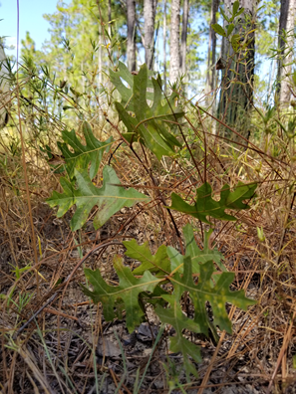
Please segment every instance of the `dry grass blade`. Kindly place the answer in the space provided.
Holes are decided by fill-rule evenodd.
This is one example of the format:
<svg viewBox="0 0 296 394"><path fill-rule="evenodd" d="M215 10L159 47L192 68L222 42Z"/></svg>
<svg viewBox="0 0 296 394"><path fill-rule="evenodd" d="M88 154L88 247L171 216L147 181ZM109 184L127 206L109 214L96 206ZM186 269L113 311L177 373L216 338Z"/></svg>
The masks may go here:
<svg viewBox="0 0 296 394"><path fill-rule="evenodd" d="M275 368L270 380L267 390L266 394L270 394L272 389L277 372L283 360L284 355L287 350L288 343L290 342L292 333L292 329L294 324L294 320L296 315L296 311L294 307L294 310L292 318L288 328L284 336L284 340L278 358ZM285 378L285 376L283 376L283 381Z"/></svg>
<svg viewBox="0 0 296 394"><path fill-rule="evenodd" d="M51 389L47 381L45 376L41 373L36 364L36 360L33 359L31 354L24 347L22 344L16 344L17 346L17 350L20 355L28 366L43 389L46 394L52 394L54 393Z"/></svg>

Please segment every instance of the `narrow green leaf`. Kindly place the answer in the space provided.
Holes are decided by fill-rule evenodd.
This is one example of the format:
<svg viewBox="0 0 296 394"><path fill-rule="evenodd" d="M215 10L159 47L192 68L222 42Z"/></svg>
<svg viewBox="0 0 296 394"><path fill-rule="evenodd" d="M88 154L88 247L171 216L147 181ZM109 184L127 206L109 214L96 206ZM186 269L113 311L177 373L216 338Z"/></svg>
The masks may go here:
<svg viewBox="0 0 296 394"><path fill-rule="evenodd" d="M73 106L63 106L63 109L65 112L70 109L76 110L75 109Z"/></svg>
<svg viewBox="0 0 296 394"><path fill-rule="evenodd" d="M244 8L241 8L236 14L235 16L237 17L242 14L245 10Z"/></svg>
<svg viewBox="0 0 296 394"><path fill-rule="evenodd" d="M233 31L235 26L234 25L232 22L229 26L228 24L227 33L227 37L229 37L232 32Z"/></svg>
<svg viewBox="0 0 296 394"><path fill-rule="evenodd" d="M232 12L234 16L235 16L239 8L239 1L235 1L233 4L232 8L233 8Z"/></svg>
<svg viewBox="0 0 296 394"><path fill-rule="evenodd" d="M224 19L225 19L229 24L230 20L224 12L222 8L220 6L220 11Z"/></svg>
<svg viewBox="0 0 296 394"><path fill-rule="evenodd" d="M216 24L212 24L211 26L216 33L221 36L226 37L226 33L222 26L217 23Z"/></svg>
<svg viewBox="0 0 296 394"><path fill-rule="evenodd" d="M134 110L136 117L138 120L142 120L146 118L149 111L149 107L148 106L146 97L147 95L147 90L148 70L146 66L145 67L141 67L138 74L134 76L133 93L133 97L134 103L137 103L137 105L134 105Z"/></svg>
<svg viewBox="0 0 296 394"><path fill-rule="evenodd" d="M292 74L292 77L294 85L296 85L296 70L294 70Z"/></svg>
<svg viewBox="0 0 296 394"><path fill-rule="evenodd" d="M239 48L240 42L240 35L238 34L234 34L231 38L231 44L234 51L235 52L237 52Z"/></svg>

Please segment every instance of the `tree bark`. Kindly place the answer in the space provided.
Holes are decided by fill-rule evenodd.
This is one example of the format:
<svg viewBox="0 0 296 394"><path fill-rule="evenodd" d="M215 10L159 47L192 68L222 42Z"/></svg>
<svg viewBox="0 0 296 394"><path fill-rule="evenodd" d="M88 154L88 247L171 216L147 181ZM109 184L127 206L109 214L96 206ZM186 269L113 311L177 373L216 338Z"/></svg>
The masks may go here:
<svg viewBox="0 0 296 394"><path fill-rule="evenodd" d="M232 33L240 35L239 47L237 52L235 52L227 39L223 37L221 54L222 59L222 63L225 63L225 67L222 71L222 85L218 108L218 116L228 125L235 128L244 138L248 139L250 134L250 128L248 112L251 109L253 97L254 61L254 45L255 41L254 32L254 13L253 0L241 0L240 5L245 9L243 14L239 16L240 22ZM228 17L231 14L232 4L231 0L224 0L225 7L224 11ZM223 128L219 132L234 140L238 139L230 135L227 129ZM239 138L239 143L246 143L243 139ZM248 46L245 45L248 41Z"/></svg>
<svg viewBox="0 0 296 394"><path fill-rule="evenodd" d="M156 0L144 0L144 32L145 54L145 62L147 65L148 69L152 70L153 68L154 41L155 19L156 10L157 2Z"/></svg>
<svg viewBox="0 0 296 394"><path fill-rule="evenodd" d="M181 65L181 71L182 75L186 75L186 62L187 42L187 33L188 27L189 7L189 0L183 0L183 13L182 24L181 45L181 57L180 61Z"/></svg>
<svg viewBox="0 0 296 394"><path fill-rule="evenodd" d="M135 4L135 0L127 0L127 54L127 58L128 68L131 72L136 70L136 50L135 33L136 27L135 23L136 19Z"/></svg>
<svg viewBox="0 0 296 394"><path fill-rule="evenodd" d="M281 0L281 4L279 26L279 33L278 48L281 53L280 53L278 61L278 81L277 88L281 105L285 107L289 105L291 93L289 87L289 76L292 71L292 56L293 54L291 50L293 46L294 40L295 15L296 13L296 0Z"/></svg>
<svg viewBox="0 0 296 394"><path fill-rule="evenodd" d="M215 88L216 74L216 70L213 68L216 63L216 43L217 41L216 34L212 28L212 24L216 24L217 22L216 14L218 11L219 4L219 0L212 0L211 13L210 17L211 19L209 31L208 52L207 64L206 85L206 92L208 93L213 92ZM215 112L215 104L216 100L215 99L211 105L211 113L214 114ZM210 104L210 100L208 98L206 103Z"/></svg>
<svg viewBox="0 0 296 394"><path fill-rule="evenodd" d="M8 113L7 108L6 108L10 98L9 85L7 80L8 76L8 72L5 64L6 60L6 57L3 46L0 42L0 127L4 127L7 123L8 121Z"/></svg>
<svg viewBox="0 0 296 394"><path fill-rule="evenodd" d="M167 84L166 71L167 73L166 56L166 52L167 34L167 19L166 15L167 9L167 0L164 0L164 10L163 29L163 72L164 88L164 92L166 93Z"/></svg>
<svg viewBox="0 0 296 394"><path fill-rule="evenodd" d="M103 28L101 23L99 23L99 40L98 57L98 79L99 89L101 89L102 85L102 40L102 30Z"/></svg>
<svg viewBox="0 0 296 394"><path fill-rule="evenodd" d="M180 0L171 0L171 21L170 44L170 81L172 84L176 82L180 74L180 45L179 41L180 37Z"/></svg>
<svg viewBox="0 0 296 394"><path fill-rule="evenodd" d="M211 51L209 55L208 62L208 64L211 70L211 77L209 81L209 84L212 91L215 89L215 71L213 68L216 62L216 47L217 39L216 34L210 26L210 39ZM211 25L217 23L216 15L218 11L220 1L218 0L212 0L211 15Z"/></svg>
<svg viewBox="0 0 296 394"><path fill-rule="evenodd" d="M111 0L108 0L108 33L111 40L111 25L112 15Z"/></svg>

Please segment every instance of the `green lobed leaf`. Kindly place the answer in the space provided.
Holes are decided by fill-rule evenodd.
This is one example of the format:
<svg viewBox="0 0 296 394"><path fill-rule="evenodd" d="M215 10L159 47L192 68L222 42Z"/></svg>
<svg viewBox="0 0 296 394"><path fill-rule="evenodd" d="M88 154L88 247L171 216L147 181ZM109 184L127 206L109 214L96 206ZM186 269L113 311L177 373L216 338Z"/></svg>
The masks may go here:
<svg viewBox="0 0 296 394"><path fill-rule="evenodd" d="M127 329L131 332L141 323L144 316L142 302L149 302L155 306L155 310L162 322L173 326L176 332L175 336L171 339L170 348L171 352L182 352L184 359L184 365L187 378L191 374L196 375L196 370L191 360L192 358L197 363L201 361L199 348L183 336L185 330L208 335L210 330L218 341L216 326L231 333L231 324L225 308L225 302L231 303L240 308L245 309L256 302L245 297L244 291L230 291L229 287L234 279L234 273L224 272L215 276L218 280L213 281L215 268L213 261L217 263L221 262L222 255L216 250L209 249L209 241L210 231L205 234L204 249L200 250L195 242L193 229L189 224L183 228L186 248L186 255L182 256L173 248L162 245L153 256L150 251L147 242L143 245L138 245L135 240L123 242L126 248L126 255L141 261L142 265L132 272L129 268L124 266L121 258L117 256L114 261L114 266L119 278L119 286L109 286L102 278L99 270L93 271L85 268L85 274L93 287L93 291L82 286L84 293L91 297L95 303L102 302L106 320L112 320L115 316L115 308L118 315L122 310L126 310ZM183 313L181 303L184 292L191 298L194 308L194 319L189 318ZM180 268L166 278L156 278L150 271L162 274L163 269L169 272L169 264L168 257L171 261L171 269ZM172 294L167 293L162 287L164 280L170 282L174 289ZM206 308L207 300L211 305L214 316L214 322L210 321ZM198 284L194 283L193 276L194 269L199 272ZM134 274L144 274L140 279L135 278ZM211 261L203 262L208 257ZM230 199L233 205L235 199Z"/></svg>
<svg viewBox="0 0 296 394"><path fill-rule="evenodd" d="M176 249L171 246L168 246L167 249L167 254L171 262L171 272L177 270L182 273L183 271L183 262L184 256L179 253Z"/></svg>
<svg viewBox="0 0 296 394"><path fill-rule="evenodd" d="M134 134L133 142L134 142L139 140L153 152L159 160L163 156L170 156L173 152L169 144L165 141L154 127L150 124L145 122L141 124L138 120L130 115L129 114L120 103L115 103L115 107L119 114L121 119L127 128L128 132Z"/></svg>
<svg viewBox="0 0 296 394"><path fill-rule="evenodd" d="M166 303L164 299L163 300L162 295L168 294L168 292L164 290L161 286L163 283L164 282L160 282L154 289L154 291L149 293L143 292L141 296L142 299L144 303L148 303L147 302L152 305L155 306L158 304L162 305L162 306L166 305ZM134 270L133 273L134 275Z"/></svg>
<svg viewBox="0 0 296 394"><path fill-rule="evenodd" d="M127 250L126 250L125 255L141 262L140 266L133 270L133 275L142 275L147 270L160 276L164 276L178 268L178 273L183 273L184 257L177 250L170 246L166 247L165 245L160 246L153 256L146 241L143 245L138 245L135 239L129 241L124 241L123 243ZM222 271L227 271L221 260L223 260L223 254L219 252L216 248L211 249L209 245L209 238L213 230L205 231L204 240L204 246L202 251L198 246L195 240L192 226L188 223L183 229L186 248L186 256L191 256L192 266L192 272L198 274L200 271L200 264L204 263L210 260L214 261Z"/></svg>
<svg viewBox="0 0 296 394"><path fill-rule="evenodd" d="M149 248L148 242L146 242L142 245L138 245L135 239L129 241L124 241L123 243L127 250L124 254L143 263L140 266L133 270L133 275L141 275L148 270L155 273L160 274L162 277L170 272L170 262L167 253L165 245L160 246L157 251L155 255L152 255Z"/></svg>
<svg viewBox="0 0 296 394"><path fill-rule="evenodd" d="M110 166L105 166L103 170L103 186L99 189L93 184L88 174L87 170L75 170L74 174L76 178L78 187L77 190L66 178L61 178L60 183L65 192L61 193L54 191L51 197L46 202L52 207L59 206L57 216L61 218L75 203L77 208L71 220L71 227L72 231L80 229L87 220L91 211L94 206L98 206L98 211L94 218L93 224L96 230L100 227L114 214L124 207L130 207L137 202L145 202L149 201L149 197L139 192L132 188L126 190L122 187L114 186L116 184L121 184L114 170Z"/></svg>
<svg viewBox="0 0 296 394"><path fill-rule="evenodd" d="M119 68L118 72L116 72L111 69L109 70L110 74L110 79L113 84L116 88L120 94L122 99L123 104L125 105L130 102L131 99L133 94L133 78L130 72L126 66L121 62L119 62ZM125 85L122 80L122 79L128 83L129 87L125 86ZM133 107L128 109L133 110Z"/></svg>
<svg viewBox="0 0 296 394"><path fill-rule="evenodd" d="M197 374L196 370L188 357L189 355L196 363L200 363L202 361L199 347L194 344L183 336L183 330L189 330L193 332L200 333L201 329L199 324L191 319L187 318L184 314L180 305L180 300L181 294L179 294L175 291L172 295L165 295L161 296L170 304L170 308L164 308L159 305L156 306L155 311L162 322L173 326L176 331L175 336L170 338L170 350L175 353L183 353L185 371L188 377L191 373L196 376Z"/></svg>
<svg viewBox="0 0 296 394"><path fill-rule="evenodd" d="M123 62L119 62L119 66L117 71L110 70L110 79L113 84L116 88L120 94L121 98L121 104L128 110L134 112L134 106L135 100L133 100L133 95L134 77ZM153 99L153 94L149 90L146 94L148 99L151 100ZM150 88L152 88L152 84L150 80L148 80L147 85Z"/></svg>
<svg viewBox="0 0 296 394"><path fill-rule="evenodd" d="M200 362L200 355L199 348L183 337L184 330L188 330L193 332L202 333L208 336L210 329L216 341L219 339L216 329L217 326L231 334L231 323L228 317L225 307L225 303L229 302L243 309L256 303L256 302L245 297L243 290L239 291L230 291L229 287L235 277L233 273L224 272L216 276L218 278L217 282L213 285L213 275L215 268L213 262L209 261L199 265L200 276L197 285L193 280L193 263L190 255L194 255L201 251L195 247L196 243L192 241L193 235L193 231L191 226L188 225L183 229L186 241L186 256L182 256L184 265L184 270L183 275L179 270L169 279L174 288L173 294L164 294L160 296L169 304L165 307L158 304L155 310L162 322L173 326L176 332L175 336L171 340L170 350L174 352L179 352L183 353L185 370L188 378L191 373L196 374L195 369L188 356L190 356L196 363ZM185 292L192 300L194 307L194 318L191 319L184 315L181 305L182 296ZM210 301L214 316L214 322L210 321L206 308L206 301ZM175 259L175 265L179 265L180 261L178 256L172 248L168 248L168 253L169 257Z"/></svg>
<svg viewBox="0 0 296 394"><path fill-rule="evenodd" d="M204 238L204 246L202 251L198 246L195 240L192 226L188 223L183 229L184 239L185 237L186 256L191 256L192 266L192 270L194 274L200 274L200 265L210 260L215 262L222 272L227 270L221 260L224 258L223 254L218 251L217 248L210 248L209 243L209 238L213 230L205 231ZM167 246L167 254L171 262L171 272L178 269L179 274L183 273L184 263L184 256L180 254L177 250L170 246Z"/></svg>
<svg viewBox="0 0 296 394"><path fill-rule="evenodd" d="M165 104L162 104L163 97L162 88L162 82L160 78L149 80L149 73L145 64L140 69L139 74L132 77L130 73L127 79L126 71L121 67L117 73L110 70L111 79L121 95L122 99L122 103L116 102L115 106L120 118L128 129L128 142L134 142L139 141L154 153L159 160L164 156L169 156L175 154L175 148L182 146L177 139L171 132L166 122L171 121L176 122L176 120L184 115L175 105L176 93L172 93L166 100ZM126 80L130 88L125 86L121 79ZM147 100L151 101L153 105L149 106ZM129 114L133 111L133 115ZM131 76L133 79L131 83Z"/></svg>
<svg viewBox="0 0 296 394"><path fill-rule="evenodd" d="M209 216L222 220L234 221L237 219L233 216L225 213L225 209L243 210L249 208L248 204L243 203L243 200L247 200L253 197L257 186L255 183L251 184L243 184L240 181L231 193L229 185L225 184L222 189L220 195L220 200L216 201L212 199L212 189L209 183L206 182L196 190L197 198L195 204L191 205L186 202L178 195L174 193L172 195L172 205L168 208L188 214L206 223L211 224L211 222L206 218Z"/></svg>
<svg viewBox="0 0 296 394"><path fill-rule="evenodd" d="M198 346L193 344L193 343L182 336L176 337L171 337L170 350L175 353L182 352L185 371L187 376L187 380L190 381L190 373L198 379L198 373L196 368L191 362L188 356L189 356L197 363L201 363L202 359L200 354L200 350Z"/></svg>
<svg viewBox="0 0 296 394"><path fill-rule="evenodd" d="M113 139L111 136L106 142L101 142L94 137L91 127L87 122L83 122L82 129L85 139L86 145L83 145L79 139L78 139L74 130L69 132L65 131L62 131L62 136L64 143L58 142L59 148L62 152L66 162L66 168L70 178L74 177L74 169L87 169L90 162L91 163L90 170L90 177L91 179L95 177L98 171L104 151L113 143ZM75 151L71 152L68 145Z"/></svg>
<svg viewBox="0 0 296 394"><path fill-rule="evenodd" d="M216 284L213 288L211 281L212 275L215 269L214 264L210 261L201 265L200 266L200 275L197 286L194 282L192 276L192 264L190 256L186 256L184 259L184 275L180 276L178 272L171 280L174 288L181 294L187 291L194 305L195 314L194 321L200 325L201 331L206 335L208 335L209 324L206 309L206 301L210 302L213 311L214 319L214 326L219 326L220 330L224 330L231 334L231 323L225 308L225 303L228 302L242 309L246 310L248 306L253 305L257 302L246 298L243 290L237 291L230 291L229 287L234 279L234 273L224 272L220 275Z"/></svg>
<svg viewBox="0 0 296 394"><path fill-rule="evenodd" d="M185 238L186 251L186 255L191 257L193 273L200 273L200 264L204 263L208 261L214 261L219 267L223 271L227 271L225 267L221 261L224 257L223 254L218 251L217 248L210 249L209 242L209 238L213 231L212 229L205 231L204 238L204 246L202 251L198 246L195 240L192 226L188 223L183 229L184 238Z"/></svg>
<svg viewBox="0 0 296 394"><path fill-rule="evenodd" d="M126 323L128 330L130 333L142 322L144 315L143 310L139 302L139 294L143 292L153 292L154 288L160 281L160 279L155 278L149 271L145 272L142 278L136 279L129 268L123 265L123 260L120 256L116 256L114 260L114 266L119 279L119 286L110 286L104 281L98 269L94 271L90 269L84 269L85 276L93 287L93 291L90 290L82 285L83 292L92 298L95 303L101 302L103 307L105 320L110 321L115 317L114 308L118 299L121 299L124 303L126 314Z"/></svg>

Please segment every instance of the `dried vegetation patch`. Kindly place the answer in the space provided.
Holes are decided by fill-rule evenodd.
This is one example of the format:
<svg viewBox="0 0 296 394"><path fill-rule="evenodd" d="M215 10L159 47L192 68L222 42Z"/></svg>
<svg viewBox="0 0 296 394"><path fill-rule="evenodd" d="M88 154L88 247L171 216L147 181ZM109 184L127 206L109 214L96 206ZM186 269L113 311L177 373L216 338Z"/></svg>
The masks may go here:
<svg viewBox="0 0 296 394"><path fill-rule="evenodd" d="M3 392L41 392L58 393L123 392L130 393L138 387L138 392L149 393L169 392L169 382L182 385L182 389L189 393L263 393L272 379L279 392L288 392L296 379L293 367L295 348L294 339L295 261L295 222L294 193L291 180L295 170L283 161L273 161L267 157L259 172L251 166L261 158L252 150L244 151L232 163L228 155L207 154L207 178L213 189L214 195L220 191L223 184L235 185L240 180L247 182L258 182L257 197L250 210L238 213L236 222L217 222L210 241L224 254L224 264L227 270L236 273L232 290L245 289L247 296L259 302L244 312L230 305L226 306L233 325L233 336L219 332L219 342L199 334L184 331L185 337L201 347L203 362L197 366L199 379L187 384L181 354L169 353L169 335L174 335L174 330L167 325L163 332L155 313L147 313L147 321L131 334L126 329L125 316L112 322L105 322L101 305L95 305L81 292L80 283L86 283L82 267L99 268L105 280L114 285L119 282L112 264L115 253L123 256L125 265L135 269L139 263L123 254L125 250L121 242L133 238L140 244L147 241L153 253L163 244L172 246L181 251L182 247L177 229L181 229L189 220L178 212L168 213L163 202L168 205L173 191L193 203L196 189L200 183L198 173L188 160L163 159L162 167L152 156L147 158L151 167L158 172L157 186L134 158L121 147L115 157L111 151L105 160L114 167L124 187L132 186L151 197L149 204L137 204L131 208L124 208L98 230L93 229L92 220L96 207L82 229L73 233L70 229L71 211L59 219L44 201L58 185L58 175L48 171L47 167L35 166L29 172L33 225L36 238L33 245L22 171L15 159L11 165L18 167L17 180L11 186L11 178L3 177L1 184L0 250L1 290L1 376ZM195 231L196 241L202 249L205 225L195 219L190 219ZM184 297L184 313L190 317L191 309L189 300ZM201 173L205 160L201 158L198 165ZM37 251L38 261L34 260L34 247ZM95 180L100 184L100 173ZM174 393L182 392L175 388Z"/></svg>

